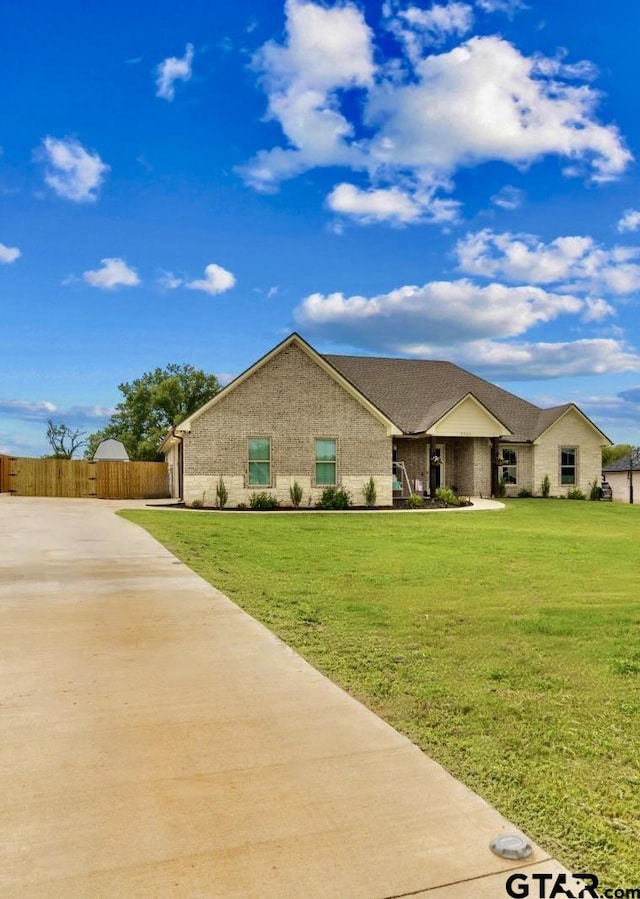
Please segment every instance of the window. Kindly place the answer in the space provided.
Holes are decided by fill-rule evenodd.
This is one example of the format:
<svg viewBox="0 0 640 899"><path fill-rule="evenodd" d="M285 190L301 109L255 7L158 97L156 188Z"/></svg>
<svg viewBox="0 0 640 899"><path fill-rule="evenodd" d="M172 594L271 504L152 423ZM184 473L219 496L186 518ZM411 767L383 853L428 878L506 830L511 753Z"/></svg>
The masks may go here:
<svg viewBox="0 0 640 899"><path fill-rule="evenodd" d="M315 444L315 466L316 484L320 486L327 486L336 485L337 481L336 475L337 463L336 439L316 439Z"/></svg>
<svg viewBox="0 0 640 899"><path fill-rule="evenodd" d="M249 486L271 486L271 438L249 438L248 443L248 482Z"/></svg>
<svg viewBox="0 0 640 899"><path fill-rule="evenodd" d="M504 462L501 475L507 485L514 485L518 483L517 474L517 451L512 448L503 448L501 454L502 458Z"/></svg>
<svg viewBox="0 0 640 899"><path fill-rule="evenodd" d="M561 474L560 483L563 485L575 485L577 482L576 472L577 474L577 450L574 448L561 448L560 468Z"/></svg>

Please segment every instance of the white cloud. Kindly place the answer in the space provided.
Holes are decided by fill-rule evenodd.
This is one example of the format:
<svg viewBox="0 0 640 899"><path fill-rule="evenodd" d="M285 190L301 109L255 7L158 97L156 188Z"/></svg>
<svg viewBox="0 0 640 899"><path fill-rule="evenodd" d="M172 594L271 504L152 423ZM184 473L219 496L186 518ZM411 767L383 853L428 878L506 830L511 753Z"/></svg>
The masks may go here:
<svg viewBox="0 0 640 899"><path fill-rule="evenodd" d="M615 373L640 370L640 356L626 348L620 340L598 338L563 342L515 343L504 343L496 341L483 341L452 348L450 358L458 364L482 372L486 377L505 380L530 380ZM437 350L442 354L442 347Z"/></svg>
<svg viewBox="0 0 640 899"><path fill-rule="evenodd" d="M328 206L334 212L354 217L365 223L384 221L403 223L413 222L422 217L423 209L410 195L399 188L378 189L362 190L352 184L342 183L335 187L327 199Z"/></svg>
<svg viewBox="0 0 640 899"><path fill-rule="evenodd" d="M97 194L110 167L102 161L98 153L86 150L78 141L72 138L59 139L48 136L43 141L45 163L47 167L45 173L45 182L59 196L75 202L91 202L97 200Z"/></svg>
<svg viewBox="0 0 640 899"><path fill-rule="evenodd" d="M497 12L504 13L510 17L516 12L527 8L527 5L521 0L475 0L476 6L486 12L492 13Z"/></svg>
<svg viewBox="0 0 640 899"><path fill-rule="evenodd" d="M297 324L312 337L380 353L390 353L419 358L445 358L497 379L522 380L640 370L640 356L618 339L603 338L556 342L520 342L515 340L532 327L550 322L562 315L582 315L583 320L597 320L611 311L604 301L579 298L571 295L551 293L541 288L509 287L497 284L480 287L466 280L451 282L431 282L422 287L408 286L374 297L311 294L294 312Z"/></svg>
<svg viewBox="0 0 640 899"><path fill-rule="evenodd" d="M115 410L99 406L78 406L62 407L52 402L44 400L18 400L0 399L0 414L6 415L16 419L30 421L44 421L53 416L72 419L74 422L89 421L96 419L108 418Z"/></svg>
<svg viewBox="0 0 640 899"><path fill-rule="evenodd" d="M466 279L431 282L421 286L405 286L371 298L360 296L345 297L341 292L325 295L318 293L308 296L295 311L296 322L315 335L343 343L394 352L412 352L407 349L408 342L451 345L498 336L509 337L520 335L533 326L552 321L562 314L578 314L587 308L584 301L574 296L552 293L537 287L507 287L496 283L481 287Z"/></svg>
<svg viewBox="0 0 640 899"><path fill-rule="evenodd" d="M232 288L236 282L235 276L233 274L217 264L210 264L205 267L205 275L204 279L199 279L188 282L185 286L189 289L194 290L200 290L213 295L224 292Z"/></svg>
<svg viewBox="0 0 640 899"><path fill-rule="evenodd" d="M522 169L552 154L565 160L565 175L589 175L595 183L617 178L632 159L615 126L599 124L595 113L600 94L584 82L595 75L592 63L567 64L561 57L527 56L498 36L474 37L449 52L433 53L424 48L424 41L464 31L471 20L472 6L464 3L399 10L397 2L385 4L388 20L413 35L411 46L403 46L403 56L376 68L371 32L360 10L349 2L330 8L301 0L288 0L285 43L267 42L253 59L268 98L268 117L280 124L287 143L258 153L241 171L247 182L259 190L276 190L280 182L313 168L341 166L366 174L370 183L360 188L338 184L330 194L329 206L344 205L343 213L365 223L386 219L392 222L447 219L436 205L452 187L452 178L457 169L498 159ZM486 3L481 8L513 12L517 4ZM506 194L496 201L515 202ZM422 207L422 215L413 216L416 206Z"/></svg>
<svg viewBox="0 0 640 899"><path fill-rule="evenodd" d="M417 66L418 81L378 91L371 96L367 111L367 123L379 130L371 145L371 155L380 164L402 165L415 168L432 167L449 172L459 167L499 159L519 166L529 165L547 155L555 154L591 165L593 180L610 180L621 173L631 159L629 152L622 146L617 128L599 125L593 117L597 96L587 85L575 86L539 74L539 58L526 58L512 45L498 37L475 37L448 53L428 56Z"/></svg>
<svg viewBox="0 0 640 899"><path fill-rule="evenodd" d="M283 46L270 40L254 57L254 66L262 72L262 81L268 96L268 116L279 122L291 146L260 152L244 169L245 179L258 189L271 189L281 180L318 165L349 164L359 153L349 140L353 135L353 127L340 110L336 92L350 88L364 88L372 83L374 72L372 34L360 11L350 4L329 8L298 0L286 0L287 40Z"/></svg>
<svg viewBox="0 0 640 899"><path fill-rule="evenodd" d="M533 284L563 284L565 288L578 292L600 290L619 295L628 294L640 289L640 265L633 261L640 256L640 248L620 246L607 250L598 245L592 238L584 236L559 237L547 244L530 234L495 233L488 228L478 232L468 234L457 243L454 251L462 271L488 278L502 277L512 282L523 282Z"/></svg>
<svg viewBox="0 0 640 899"><path fill-rule="evenodd" d="M105 258L101 260L102 266L99 270L91 270L84 272L82 276L83 280L92 286L103 289L113 289L120 286L136 286L140 284L140 279L135 269L129 267L123 259L119 258Z"/></svg>
<svg viewBox="0 0 640 899"><path fill-rule="evenodd" d="M627 210L619 221L617 227L619 232L635 231L640 228L640 211L631 209Z"/></svg>
<svg viewBox="0 0 640 899"><path fill-rule="evenodd" d="M15 247L9 247L1 243L0 244L0 264L9 264L15 261L22 255L20 250Z"/></svg>
<svg viewBox="0 0 640 899"><path fill-rule="evenodd" d="M524 192L511 185L504 185L497 193L491 197L491 202L500 208L511 211L519 208L522 204L524 197Z"/></svg>
<svg viewBox="0 0 640 899"><path fill-rule="evenodd" d="M455 1L444 5L434 5L425 10L415 6L404 8L397 8L387 23L387 27L403 45L408 58L413 64L417 63L428 47L442 45L450 36L461 36L469 32L473 25L474 16L472 7L466 3Z"/></svg>
<svg viewBox="0 0 640 899"><path fill-rule="evenodd" d="M157 87L156 96L165 99L170 102L175 98L175 82L179 80L187 82L191 79L192 73L192 64L194 52L193 44L187 43L185 50L185 54L183 58L171 57L167 58L157 66L156 73L157 73L156 82Z"/></svg>

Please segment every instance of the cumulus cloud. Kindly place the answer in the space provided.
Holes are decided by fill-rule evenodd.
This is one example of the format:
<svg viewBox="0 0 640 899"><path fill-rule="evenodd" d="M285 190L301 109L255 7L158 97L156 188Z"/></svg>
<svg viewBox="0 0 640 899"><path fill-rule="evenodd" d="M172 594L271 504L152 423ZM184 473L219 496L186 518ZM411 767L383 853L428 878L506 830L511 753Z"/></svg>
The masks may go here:
<svg viewBox="0 0 640 899"><path fill-rule="evenodd" d="M410 45L403 39L403 56L376 67L372 33L359 9L349 2L328 9L308 0L287 0L286 40L281 44L270 40L253 58L268 100L268 117L279 123L287 142L259 153L241 170L246 181L259 190L275 190L282 181L314 168L340 166L362 173L370 182L362 187L337 185L329 195L329 207L342 206L341 214L365 223L384 220L383 207L390 206L389 222L443 219L433 211L451 187L457 169L498 159L522 169L552 154L565 160L565 174L587 174L593 181L604 182L618 177L632 158L615 126L600 124L595 114L599 95L587 82L596 71L588 61L571 65L559 57L527 56L498 36L475 37L447 52L434 53L425 46L465 31L472 20L472 6L459 2L433 6L426 10L412 6L402 9L390 0L385 5L388 19L413 37ZM485 1L480 7L486 11L513 11L518 5Z"/></svg>
<svg viewBox="0 0 640 899"><path fill-rule="evenodd" d="M43 141L43 156L45 164L45 182L60 197L76 202L92 202L96 200L98 192L110 168L101 159L97 152L87 150L74 138L59 139L48 136Z"/></svg>
<svg viewBox="0 0 640 899"><path fill-rule="evenodd" d="M318 293L307 296L295 312L296 322L313 334L347 344L363 346L369 349L396 352L413 352L407 348L409 342L449 345L483 339L499 335L506 337L520 335L533 326L551 321L563 314L578 314L586 308L584 301L574 296L551 293L539 287L507 287L496 283L481 287L466 279L454 281L436 281L420 286L405 286L374 297L354 296L346 297L341 292L325 295Z"/></svg>
<svg viewBox="0 0 640 899"><path fill-rule="evenodd" d="M421 217L423 213L421 206L406 192L396 187L384 189L376 189L362 190L352 184L342 183L335 187L327 199L328 206L334 212L354 217L365 223L380 221L388 221L402 223L414 222Z"/></svg>
<svg viewBox="0 0 640 899"><path fill-rule="evenodd" d="M594 338L557 342L533 342L518 340L532 328L550 323L563 316L573 316L577 321L594 322L614 313L612 307L602 299L548 291L542 287L508 286L496 283L480 286L467 279L431 282L421 286L405 286L374 297L314 293L305 298L294 313L297 325L312 338L361 348L371 352L423 358L445 358L483 373L488 377L516 380L640 370L640 357L619 338Z"/></svg>
<svg viewBox="0 0 640 899"><path fill-rule="evenodd" d="M268 117L279 122L291 146L261 152L242 170L246 180L259 190L273 189L282 180L318 165L348 164L359 153L350 140L354 132L353 126L339 108L336 92L352 88L364 88L372 83L374 71L372 34L360 11L350 4L329 8L298 0L288 0L285 7L287 18L287 39L284 45L268 41L254 57L254 67L261 72L261 79L268 97Z"/></svg>
<svg viewBox="0 0 640 899"><path fill-rule="evenodd" d="M205 278L193 280L185 284L188 289L195 290L199 290L214 295L224 292L232 288L236 282L235 276L231 272L216 264L210 264L205 267Z"/></svg>
<svg viewBox="0 0 640 899"><path fill-rule="evenodd" d="M193 44L187 43L185 50L185 54L182 58L170 57L162 61L156 68L156 96L171 102L175 96L175 82L179 80L187 83L192 78L192 64L194 52Z"/></svg>
<svg viewBox="0 0 640 899"><path fill-rule="evenodd" d="M640 228L640 211L631 209L624 212L624 214L617 224L618 231L622 233L629 231L633 232Z"/></svg>
<svg viewBox="0 0 640 899"><path fill-rule="evenodd" d="M15 261L22 255L20 250L15 247L9 247L1 243L0 244L0 264L9 264Z"/></svg>
<svg viewBox="0 0 640 899"><path fill-rule="evenodd" d="M625 347L623 341L597 338L562 342L508 343L497 341L484 341L451 348L451 354L446 356L461 365L482 372L486 377L498 380L531 380L628 372L640 370L640 356Z"/></svg>
<svg viewBox="0 0 640 899"><path fill-rule="evenodd" d="M523 282L533 284L564 284L574 291L602 290L619 295L628 294L640 289L640 265L635 261L640 255L640 248L621 246L605 249L588 236L563 236L545 244L536 235L527 234L497 233L488 228L468 235L456 242L455 251L461 271L489 278L501 277L511 282Z"/></svg>
<svg viewBox="0 0 640 899"><path fill-rule="evenodd" d="M473 9L469 4L455 1L444 5L434 5L427 9L411 6L404 8L395 3L393 13L387 22L387 27L401 43L409 60L414 64L421 58L427 48L444 44L447 39L453 36L461 37L471 30L474 18ZM387 3L388 12L392 11L392 3Z"/></svg>
<svg viewBox="0 0 640 899"><path fill-rule="evenodd" d="M136 286L140 284L140 279L135 269L129 267L123 259L119 258L103 258L101 262L102 267L96 270L90 270L83 273L82 277L84 281L94 287L105 289L112 289L122 286Z"/></svg>

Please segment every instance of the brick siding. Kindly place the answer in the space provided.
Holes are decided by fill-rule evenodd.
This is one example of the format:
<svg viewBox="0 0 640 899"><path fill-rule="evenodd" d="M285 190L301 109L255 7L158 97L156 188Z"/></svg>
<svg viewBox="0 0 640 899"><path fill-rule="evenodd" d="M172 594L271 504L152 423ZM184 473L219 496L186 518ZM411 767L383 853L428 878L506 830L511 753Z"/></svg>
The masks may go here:
<svg viewBox="0 0 640 899"><path fill-rule="evenodd" d="M295 344L291 344L258 369L192 423L192 431L184 439L185 499L187 503L204 498L207 505L215 505L215 486L219 477L223 476L229 495L229 507L248 502L250 493L266 490L284 504L290 504L289 487L296 479L304 489L304 505L315 502L324 488L315 485L315 438L332 438L337 440L337 481L351 491L354 504L363 505L362 487L372 475L377 485L377 505L390 505L392 501L392 440L381 423ZM271 437L272 484L268 487L248 486L248 437Z"/></svg>

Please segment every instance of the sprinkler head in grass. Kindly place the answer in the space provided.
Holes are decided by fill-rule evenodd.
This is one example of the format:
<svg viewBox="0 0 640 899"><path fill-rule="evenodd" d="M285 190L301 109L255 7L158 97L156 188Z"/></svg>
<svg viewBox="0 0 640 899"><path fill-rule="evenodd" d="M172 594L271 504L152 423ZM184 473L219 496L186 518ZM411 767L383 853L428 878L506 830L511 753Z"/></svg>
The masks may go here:
<svg viewBox="0 0 640 899"><path fill-rule="evenodd" d="M509 859L524 859L531 855L533 850L531 844L525 837L515 834L501 834L494 838L490 844L490 848L493 853L502 858Z"/></svg>

